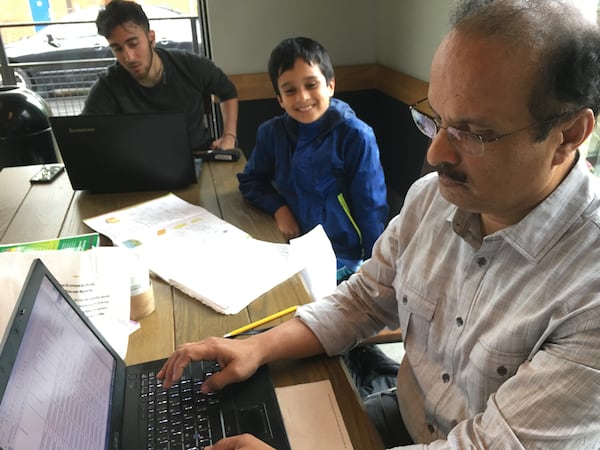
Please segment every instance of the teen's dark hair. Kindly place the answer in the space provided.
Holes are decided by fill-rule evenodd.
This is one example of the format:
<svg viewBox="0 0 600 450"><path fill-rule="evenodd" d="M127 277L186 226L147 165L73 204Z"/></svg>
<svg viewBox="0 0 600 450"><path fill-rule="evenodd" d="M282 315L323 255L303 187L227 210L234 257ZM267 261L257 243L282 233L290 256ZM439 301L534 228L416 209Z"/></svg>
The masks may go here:
<svg viewBox="0 0 600 450"><path fill-rule="evenodd" d="M325 78L327 83L334 79L334 70L326 50L321 44L312 39L305 37L295 37L282 40L271 52L268 64L268 69L271 81L276 94L280 95L277 83L279 76L284 72L293 68L295 61L299 58L303 59L307 64L312 65L317 64Z"/></svg>
<svg viewBox="0 0 600 450"><path fill-rule="evenodd" d="M597 24L585 18L579 9L565 0L466 0L459 4L451 21L452 29L494 39L501 39L509 44L509 48L517 49L525 47L530 50L531 60L528 64L535 64L538 68L533 90L527 100L530 113L540 124L536 131L536 140L544 140L557 121L548 120L555 117L565 118L561 114L575 113L589 107L597 118L600 112L600 29Z"/></svg>
<svg viewBox="0 0 600 450"><path fill-rule="evenodd" d="M108 39L113 30L120 25L127 22L132 22L141 27L147 32L150 30L148 18L140 5L132 1L124 0L113 0L107 4L105 8L100 11L97 17L96 22L98 33Z"/></svg>

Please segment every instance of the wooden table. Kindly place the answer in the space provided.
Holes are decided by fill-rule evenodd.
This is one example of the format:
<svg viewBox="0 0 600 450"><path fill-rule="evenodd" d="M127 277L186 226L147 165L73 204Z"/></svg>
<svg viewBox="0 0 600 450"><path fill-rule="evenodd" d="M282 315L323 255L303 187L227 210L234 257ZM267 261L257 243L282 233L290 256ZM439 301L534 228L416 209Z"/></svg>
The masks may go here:
<svg viewBox="0 0 600 450"><path fill-rule="evenodd" d="M149 200L167 193L163 191L111 194L96 194L72 190L66 172L49 185L31 185L28 180L41 166L3 168L0 172L0 243L4 244L39 240L93 232L82 220ZM310 299L301 278L297 275L277 286L257 299L237 315L222 315L157 278L152 279L156 305L155 311L140 321L142 328L130 336L126 362L130 364L166 357L180 344L227 332L292 305L307 303ZM198 184L173 192L184 200L203 207L258 239L274 242L284 242L272 218L245 203L238 190L237 174L242 170L246 161L242 158L237 163L221 162L203 162ZM384 449L380 439L364 412L358 395L340 359L320 356L297 361L287 361L271 364L272 374L276 387L327 379L331 382L353 444L355 449ZM110 245L109 241L103 238L103 244Z"/></svg>

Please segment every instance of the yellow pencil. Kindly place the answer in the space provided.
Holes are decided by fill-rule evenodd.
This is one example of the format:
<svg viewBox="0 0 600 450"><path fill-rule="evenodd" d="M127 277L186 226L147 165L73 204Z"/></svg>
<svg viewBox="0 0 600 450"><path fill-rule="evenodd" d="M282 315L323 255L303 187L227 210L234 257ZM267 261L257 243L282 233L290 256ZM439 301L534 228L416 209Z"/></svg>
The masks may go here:
<svg viewBox="0 0 600 450"><path fill-rule="evenodd" d="M223 337L226 338L235 336L244 332L258 327L264 324L296 311L298 305L295 305L259 320L239 328L225 334Z"/></svg>

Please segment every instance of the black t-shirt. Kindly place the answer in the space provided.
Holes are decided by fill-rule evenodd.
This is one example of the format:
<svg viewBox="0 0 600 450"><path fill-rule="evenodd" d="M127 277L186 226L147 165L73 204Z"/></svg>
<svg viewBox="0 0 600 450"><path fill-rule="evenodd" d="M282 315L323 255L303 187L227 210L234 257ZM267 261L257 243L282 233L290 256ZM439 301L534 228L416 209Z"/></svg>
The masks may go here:
<svg viewBox="0 0 600 450"><path fill-rule="evenodd" d="M164 69L162 81L152 87L145 87L140 84L117 62L101 75L91 89L86 100L82 114L137 113L163 111L183 111L186 116L192 149L206 149L213 139L205 125L204 118L205 113L204 102L208 95L214 95L222 101L237 97L236 88L221 69L208 59L192 53L178 50L168 50L156 49L162 61Z"/></svg>

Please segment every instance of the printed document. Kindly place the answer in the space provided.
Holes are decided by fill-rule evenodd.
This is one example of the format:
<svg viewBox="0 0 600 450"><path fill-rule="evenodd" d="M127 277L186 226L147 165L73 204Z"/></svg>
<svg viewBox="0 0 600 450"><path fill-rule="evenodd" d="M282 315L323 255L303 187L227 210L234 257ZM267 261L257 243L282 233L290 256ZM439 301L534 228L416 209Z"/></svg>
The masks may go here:
<svg viewBox="0 0 600 450"><path fill-rule="evenodd" d="M258 297L303 269L305 264L302 258L292 257L290 245L256 240L240 229L214 215L202 207L191 204L171 193L147 202L84 220L88 226L111 239L113 244L130 249L144 261L153 273L179 289L223 314L236 314Z"/></svg>
<svg viewBox="0 0 600 450"><path fill-rule="evenodd" d="M124 358L126 354L131 326L129 319L130 313L131 266L136 263L131 254L123 249L112 247L98 247L85 251L60 250L54 251L0 252L0 284L3 294L0 303L0 338L3 336L32 262L36 257L41 260L113 348Z"/></svg>

